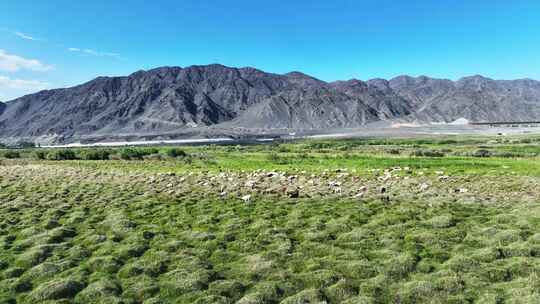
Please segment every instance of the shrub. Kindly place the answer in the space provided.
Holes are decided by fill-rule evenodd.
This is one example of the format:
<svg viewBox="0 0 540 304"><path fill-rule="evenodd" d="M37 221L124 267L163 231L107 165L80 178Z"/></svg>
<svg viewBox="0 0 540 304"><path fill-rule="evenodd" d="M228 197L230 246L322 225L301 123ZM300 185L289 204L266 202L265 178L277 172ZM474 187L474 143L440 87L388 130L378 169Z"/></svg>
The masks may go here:
<svg viewBox="0 0 540 304"><path fill-rule="evenodd" d="M20 158L21 156L19 152L17 151L11 150L7 150L2 153L2 156L5 158L11 159Z"/></svg>
<svg viewBox="0 0 540 304"><path fill-rule="evenodd" d="M422 157L444 157L445 155L445 153L441 151L435 150L416 150L411 153L411 156Z"/></svg>
<svg viewBox="0 0 540 304"><path fill-rule="evenodd" d="M140 159L144 156L144 152L143 154L139 149L131 148L125 148L121 150L119 154L121 159L125 160Z"/></svg>
<svg viewBox="0 0 540 304"><path fill-rule="evenodd" d="M493 154L488 150L484 149L480 149L476 151L475 151L472 156L477 157L489 157Z"/></svg>
<svg viewBox="0 0 540 304"><path fill-rule="evenodd" d="M391 149L387 150L387 153L394 155L398 155L401 154L401 150L399 149Z"/></svg>
<svg viewBox="0 0 540 304"><path fill-rule="evenodd" d="M39 150L34 152L34 158L40 160L45 160L47 156L47 153L46 152L42 150Z"/></svg>
<svg viewBox="0 0 540 304"><path fill-rule="evenodd" d="M74 151L69 149L56 149L49 151L46 156L46 159L51 160L72 160L77 159L76 155Z"/></svg>
<svg viewBox="0 0 540 304"><path fill-rule="evenodd" d="M285 145L279 145L277 149L278 151L279 152L284 153L291 152L290 148L289 148Z"/></svg>
<svg viewBox="0 0 540 304"><path fill-rule="evenodd" d="M332 147L333 146L329 143L321 142L312 142L307 145L308 147L308 149L312 150L327 149Z"/></svg>
<svg viewBox="0 0 540 304"><path fill-rule="evenodd" d="M173 158L182 157L182 158L187 156L187 153L181 149L179 148L167 148L163 150L162 149L162 153L169 157Z"/></svg>
<svg viewBox="0 0 540 304"><path fill-rule="evenodd" d="M111 153L109 150L101 149L90 149L88 150L83 150L79 152L80 158L84 160L108 160Z"/></svg>
<svg viewBox="0 0 540 304"><path fill-rule="evenodd" d="M120 150L118 154L120 158L120 159L127 160L141 160L146 156L159 153L159 150L156 148L138 148L128 147Z"/></svg>
<svg viewBox="0 0 540 304"><path fill-rule="evenodd" d="M442 140L438 141L438 144L443 145L458 144L458 141L454 140L450 140L450 139L448 140Z"/></svg>
<svg viewBox="0 0 540 304"><path fill-rule="evenodd" d="M523 157L526 156L521 153L507 152L501 152L496 154L497 157L506 158L512 158Z"/></svg>

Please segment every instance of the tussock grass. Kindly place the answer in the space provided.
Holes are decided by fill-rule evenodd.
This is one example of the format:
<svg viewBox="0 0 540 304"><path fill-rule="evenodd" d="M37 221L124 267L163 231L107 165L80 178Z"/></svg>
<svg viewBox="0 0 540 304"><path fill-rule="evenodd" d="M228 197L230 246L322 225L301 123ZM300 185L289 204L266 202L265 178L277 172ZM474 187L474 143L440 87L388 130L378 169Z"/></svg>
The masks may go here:
<svg viewBox="0 0 540 304"><path fill-rule="evenodd" d="M538 153L538 141L509 143L505 139L451 139L314 141L274 145L149 148L89 150L74 150L75 160L57 160L66 157L65 151L18 150L20 159L3 159L0 168L0 303L472 303L536 303L540 294L540 205ZM443 151L443 156L409 155L419 151ZM288 196L287 188L299 189L298 197ZM491 152L478 158L471 154L483 149ZM503 151L521 156L505 158L498 157ZM120 153L129 153L129 160L120 160ZM42 159L32 160L38 152L44 152ZM250 200L240 199L249 194Z"/></svg>

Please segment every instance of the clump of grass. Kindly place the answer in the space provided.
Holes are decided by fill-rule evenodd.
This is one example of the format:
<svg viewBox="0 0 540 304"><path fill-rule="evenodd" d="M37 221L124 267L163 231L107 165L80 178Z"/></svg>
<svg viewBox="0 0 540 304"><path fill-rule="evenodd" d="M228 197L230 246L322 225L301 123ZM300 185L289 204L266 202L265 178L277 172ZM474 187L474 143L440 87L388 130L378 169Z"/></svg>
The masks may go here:
<svg viewBox="0 0 540 304"><path fill-rule="evenodd" d="M133 258L139 257L143 255L145 251L149 249L149 247L145 240L141 240L136 238L132 240L126 240L122 243L126 243L119 246L115 251L116 256L123 260L127 260Z"/></svg>
<svg viewBox="0 0 540 304"><path fill-rule="evenodd" d="M383 269L384 273L390 278L398 280L405 277L414 270L417 261L416 257L406 253L399 255L386 261Z"/></svg>
<svg viewBox="0 0 540 304"><path fill-rule="evenodd" d="M444 266L453 271L458 273L463 272L467 272L475 268L479 265L479 262L469 256L461 255L455 255L447 261L444 265Z"/></svg>
<svg viewBox="0 0 540 304"><path fill-rule="evenodd" d="M30 293L28 297L33 301L39 302L49 300L57 300L74 297L77 293L83 289L84 285L80 282L75 280L67 279L61 279L44 283L40 285Z"/></svg>
<svg viewBox="0 0 540 304"><path fill-rule="evenodd" d="M372 304L376 303L376 300L374 298L366 296L361 295L361 296L352 297L341 302L343 304Z"/></svg>
<svg viewBox="0 0 540 304"><path fill-rule="evenodd" d="M235 280L221 280L210 283L208 288L209 292L217 295L222 296L233 299L238 300L241 298L245 290L245 286L241 283Z"/></svg>
<svg viewBox="0 0 540 304"><path fill-rule="evenodd" d="M47 233L49 243L59 243L63 241L67 238L70 238L76 236L76 231L72 229L70 229L63 227L58 227L51 230Z"/></svg>
<svg viewBox="0 0 540 304"><path fill-rule="evenodd" d="M507 303L517 296L534 303L534 295L540 288L537 277L540 267L540 236L536 235L540 208L536 202L538 171L535 160L528 158L539 150L536 146L504 146L502 141L485 145L496 155L503 151L523 154L521 159L471 158L471 154L485 144L485 140L452 143L452 150L461 155L439 159L409 157L408 152L415 149L449 151L438 139L420 140L389 140L324 141L320 150L310 149L309 143L285 144L286 153L278 154L276 146L206 147L182 147L188 156L174 159L164 154L163 148L140 148L143 160L123 161L115 160L122 149L111 149L110 159L105 161L86 161L83 149L72 149L79 160L74 162L3 160L0 170L0 301L38 303L174 303L304 303L310 301L332 303L461 303L495 299L482 297L483 293L496 294L496 300ZM81 287L60 296L46 295L45 290L54 290L52 283L69 281L81 283ZM290 199L281 190L267 194L264 188L279 189L282 185L301 188L302 197ZM341 183L342 193L328 195L330 181ZM53 149L19 150L22 158ZM384 186L392 197L390 202L380 200L379 188ZM272 152L285 159L283 164L272 163L267 158ZM239 200L247 191L256 192L249 205ZM384 182L378 179L383 171L392 168L392 177ZM257 187L247 190L242 186L247 179L257 181ZM368 189L361 199L351 197L364 185ZM418 193L418 185L425 182L433 186L426 192ZM439 182L434 171L443 171L450 179ZM404 153L389 156L387 152L395 147ZM157 155L161 161L145 161L151 155ZM455 192L456 186L469 189L467 193ZM47 252L44 256L37 254L41 248Z"/></svg>
<svg viewBox="0 0 540 304"><path fill-rule="evenodd" d="M446 228L450 227L454 225L454 221L451 215L441 215L432 218L427 222L429 225L435 228Z"/></svg>
<svg viewBox="0 0 540 304"><path fill-rule="evenodd" d="M44 261L48 257L50 253L47 247L41 246L36 246L38 247L31 248L26 251L18 256L14 263L17 266L23 268L29 268L37 265Z"/></svg>
<svg viewBox="0 0 540 304"><path fill-rule="evenodd" d="M427 281L412 281L404 284L402 286L398 292L398 297L401 303L410 303L427 302L432 299L436 298L438 294L438 290L433 282Z"/></svg>
<svg viewBox="0 0 540 304"><path fill-rule="evenodd" d="M164 291L166 295L173 297L177 297L182 295L186 293L200 291L206 289L211 280L212 276L212 272L203 269L190 272L182 269L178 269L164 274L163 279L161 283L161 287Z"/></svg>
<svg viewBox="0 0 540 304"><path fill-rule="evenodd" d="M120 298L117 297L121 294L121 286L115 281L109 278L103 278L90 284L77 294L74 300L79 303L111 303L120 302Z"/></svg>
<svg viewBox="0 0 540 304"><path fill-rule="evenodd" d="M340 275L334 271L326 270L316 270L318 271L308 272L301 276L302 281L304 286L310 288L321 288L328 287L334 284L340 280Z"/></svg>
<svg viewBox="0 0 540 304"><path fill-rule="evenodd" d="M278 153L270 153L266 155L266 160L271 163L276 164L282 165L289 164L291 161L291 159L287 157L279 155Z"/></svg>
<svg viewBox="0 0 540 304"><path fill-rule="evenodd" d="M308 289L300 292L292 296L286 298L280 303L285 304L308 303L325 303L327 302L322 291L318 289Z"/></svg>
<svg viewBox="0 0 540 304"><path fill-rule="evenodd" d="M98 272L106 274L115 274L122 266L122 262L118 259L112 256L103 256L101 257L93 257L88 260L87 265L88 269L92 272Z"/></svg>
<svg viewBox="0 0 540 304"><path fill-rule="evenodd" d="M145 274L151 276L155 277L165 273L168 269L168 266L171 262L171 258L170 253L160 250L152 249L154 250L149 250L145 252L143 256L142 256L136 261L135 265L137 265L143 269Z"/></svg>
<svg viewBox="0 0 540 304"><path fill-rule="evenodd" d="M199 298L192 303L196 304L221 304L226 304L231 303L229 299L222 296L211 295L207 296L203 296Z"/></svg>
<svg viewBox="0 0 540 304"><path fill-rule="evenodd" d="M121 278L125 279L133 277L135 277L144 273L144 266L139 263L130 263L125 265L119 270L118 275Z"/></svg>
<svg viewBox="0 0 540 304"><path fill-rule="evenodd" d="M129 234L133 231L136 226L136 224L128 218L122 213L110 213L107 217L101 224L100 230L108 234L109 238L118 241L129 236Z"/></svg>
<svg viewBox="0 0 540 304"><path fill-rule="evenodd" d="M156 280L156 279L146 275L139 276L133 277L130 279L124 281L126 286L122 295L125 298L132 299L137 302L142 302L146 303L146 301L154 296L159 293L160 289Z"/></svg>
<svg viewBox="0 0 540 304"><path fill-rule="evenodd" d="M45 262L35 266L24 273L24 277L27 278L32 281L37 280L41 280L45 279L52 278L58 273L62 270L61 269L56 263L47 262Z"/></svg>
<svg viewBox="0 0 540 304"><path fill-rule="evenodd" d="M351 282L344 279L342 279L335 284L328 287L323 291L327 299L332 303L341 303L347 299L352 298L358 294L358 287Z"/></svg>

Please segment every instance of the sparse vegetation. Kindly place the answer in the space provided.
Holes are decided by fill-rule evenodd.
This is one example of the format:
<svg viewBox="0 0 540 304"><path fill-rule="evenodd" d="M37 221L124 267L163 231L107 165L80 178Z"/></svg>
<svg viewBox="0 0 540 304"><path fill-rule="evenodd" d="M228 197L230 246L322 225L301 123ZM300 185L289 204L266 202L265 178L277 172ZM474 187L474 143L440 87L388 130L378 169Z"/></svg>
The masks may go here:
<svg viewBox="0 0 540 304"><path fill-rule="evenodd" d="M303 141L276 145L75 149L32 149L2 150L0 173L0 303L474 303L508 303L518 298L527 303L536 303L540 298L538 279L540 272L540 183L539 141L532 137L526 141L522 138L474 138L325 141ZM480 149L490 151L489 157L476 155ZM18 157L6 157L6 153L18 152ZM445 155L432 155L438 150Z"/></svg>
<svg viewBox="0 0 540 304"><path fill-rule="evenodd" d="M0 155L3 157L9 159L20 158L21 156L19 152L15 150L6 150Z"/></svg>

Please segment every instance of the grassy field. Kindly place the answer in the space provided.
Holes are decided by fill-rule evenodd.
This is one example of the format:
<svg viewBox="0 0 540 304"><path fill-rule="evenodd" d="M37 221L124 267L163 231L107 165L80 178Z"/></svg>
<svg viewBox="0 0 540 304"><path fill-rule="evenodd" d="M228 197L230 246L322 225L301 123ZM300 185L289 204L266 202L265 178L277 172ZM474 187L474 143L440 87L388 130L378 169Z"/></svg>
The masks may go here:
<svg viewBox="0 0 540 304"><path fill-rule="evenodd" d="M125 148L113 149L33 149L0 151L0 303L422 303L540 303L540 137L456 138L421 139L308 141L254 145Z"/></svg>

